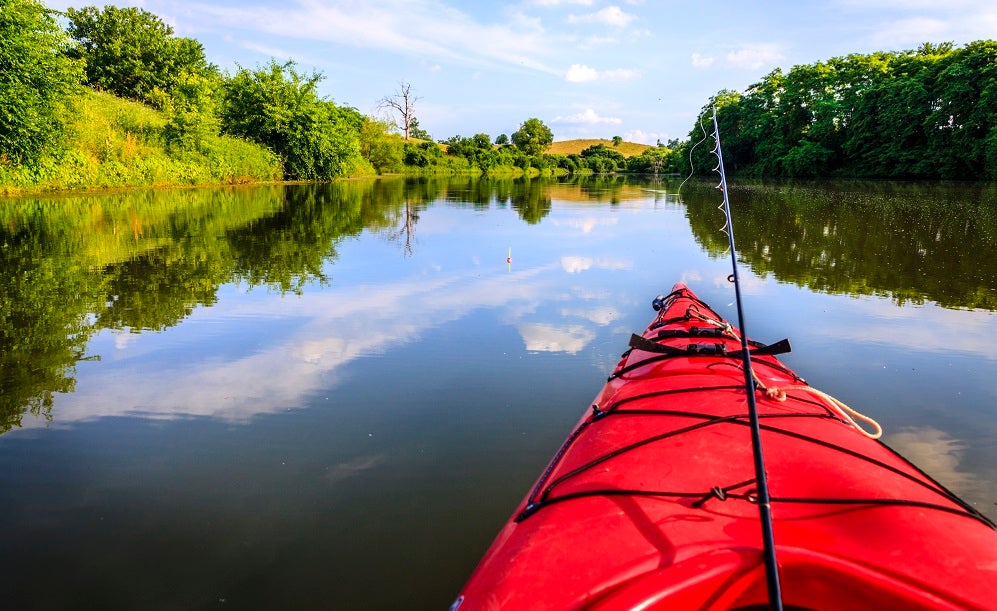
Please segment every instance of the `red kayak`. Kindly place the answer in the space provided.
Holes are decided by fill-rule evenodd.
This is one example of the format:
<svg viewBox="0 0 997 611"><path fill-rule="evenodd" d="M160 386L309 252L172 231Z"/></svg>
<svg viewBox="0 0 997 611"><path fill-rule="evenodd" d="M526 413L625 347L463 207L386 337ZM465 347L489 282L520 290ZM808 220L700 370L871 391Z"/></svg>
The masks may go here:
<svg viewBox="0 0 997 611"><path fill-rule="evenodd" d="M655 300L660 312L641 336L635 336L611 377L493 543L452 606L455 611L486 609L763 609L769 606L739 332L680 283L668 296ZM787 609L997 609L997 529L992 522L880 441L878 424L809 386L774 356L789 349L785 341L768 346L750 342L756 401L771 505L772 529L783 603Z"/></svg>

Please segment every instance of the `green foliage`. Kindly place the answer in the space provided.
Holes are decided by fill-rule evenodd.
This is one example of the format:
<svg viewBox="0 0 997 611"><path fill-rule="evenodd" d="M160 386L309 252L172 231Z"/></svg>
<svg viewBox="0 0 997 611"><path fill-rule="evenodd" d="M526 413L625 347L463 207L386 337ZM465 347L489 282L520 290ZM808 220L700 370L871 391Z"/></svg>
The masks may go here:
<svg viewBox="0 0 997 611"><path fill-rule="evenodd" d="M444 154L440 147L436 143L430 142L425 142L418 144L407 142L404 145L404 165L422 168L437 164L439 160L443 158Z"/></svg>
<svg viewBox="0 0 997 611"><path fill-rule="evenodd" d="M82 77L81 65L65 56L70 43L50 13L38 0L4 0L0 14L0 167L9 164L35 164L45 150L60 139L66 108L74 91Z"/></svg>
<svg viewBox="0 0 997 611"><path fill-rule="evenodd" d="M906 181L836 181L831 184L798 181L768 185L741 183L732 212L738 232L738 255L759 276L773 275L779 282L796 284L818 292L888 296L900 304L933 301L944 307L997 310L997 294L993 290L992 278L997 277L997 257L989 256L997 237L997 187L978 183L934 184ZM727 236L717 230L718 220L716 181L690 182L683 189L683 200L695 239L714 257L726 257Z"/></svg>
<svg viewBox="0 0 997 611"><path fill-rule="evenodd" d="M623 143L623 138L620 136L613 136L612 141L614 147L616 147Z"/></svg>
<svg viewBox="0 0 997 611"><path fill-rule="evenodd" d="M207 134L197 150L185 150L170 144L166 135L170 124L163 114L145 105L120 99L110 94L87 91L75 103L75 112L66 124L64 145L59 150L44 154L34 165L6 166L0 163L0 194L29 191L152 185L218 184L280 179L281 171L278 158L262 147L238 138Z"/></svg>
<svg viewBox="0 0 997 611"><path fill-rule="evenodd" d="M431 135L425 130L420 127L418 119L414 116L409 123L409 137L415 139L428 140L432 140Z"/></svg>
<svg viewBox="0 0 997 611"><path fill-rule="evenodd" d="M601 173L612 173L620 171L640 171L631 169L626 158L616 150L606 147L605 144L599 143L590 146L584 149L578 154L573 153L566 156L546 156L548 163L570 172Z"/></svg>
<svg viewBox="0 0 997 611"><path fill-rule="evenodd" d="M81 9L69 8L66 12L69 22L68 33L79 43L69 55L85 60L87 83L93 87L109 91L121 97L152 101L155 89L170 93L193 74L205 78L217 70L206 61L201 43L193 39L174 37L172 28L155 15L143 9L106 6L102 9L92 6Z"/></svg>
<svg viewBox="0 0 997 611"><path fill-rule="evenodd" d="M496 145L504 145L509 143L509 137L503 133L496 137L495 142Z"/></svg>
<svg viewBox="0 0 997 611"><path fill-rule="evenodd" d="M218 115L220 79L187 72L179 77L171 95L162 95L162 101L157 104L162 110L166 120L163 135L167 143L175 147L188 150L203 150L208 141L219 133L220 125Z"/></svg>
<svg viewBox="0 0 997 611"><path fill-rule="evenodd" d="M528 155L539 155L551 145L553 141L553 136L552 132L540 119L534 118L530 118L523 123L517 131L512 134L512 141L514 145Z"/></svg>
<svg viewBox="0 0 997 611"><path fill-rule="evenodd" d="M634 173L649 174L672 174L679 173L680 158L678 153L668 148L660 147L655 147L647 149L639 155L634 156L627 159L627 170Z"/></svg>
<svg viewBox="0 0 997 611"><path fill-rule="evenodd" d="M525 188L517 189L512 192L511 201L513 207L522 219L529 224L537 224L550 213L552 206L552 199L546 184L542 182L526 180L523 184Z"/></svg>
<svg viewBox="0 0 997 611"><path fill-rule="evenodd" d="M367 118L359 129L359 150L362 157L368 160L378 174L396 173L403 171L406 143L402 138L392 132L393 125L386 121Z"/></svg>
<svg viewBox="0 0 997 611"><path fill-rule="evenodd" d="M354 109L338 107L330 101L320 99L315 90L323 77L319 74L303 75L295 71L293 61L281 65L272 59L270 64L253 70L242 68L223 84L224 102L221 113L222 132L252 140L267 147L282 158L285 176L293 179L326 180L347 174L349 170L360 166L360 142L359 129L365 119Z"/></svg>
<svg viewBox="0 0 997 611"><path fill-rule="evenodd" d="M960 48L949 43L923 45L916 51L854 55L795 67L786 74L777 69L741 93L721 90L702 111L700 123L710 126L711 108L715 104L724 146L725 165L730 172L759 176L840 176L905 178L981 179L997 177L990 136L997 119L997 41L977 41ZM703 174L715 165L708 158L708 146L694 151L694 167ZM698 142L702 135L698 124L690 134L690 142Z"/></svg>

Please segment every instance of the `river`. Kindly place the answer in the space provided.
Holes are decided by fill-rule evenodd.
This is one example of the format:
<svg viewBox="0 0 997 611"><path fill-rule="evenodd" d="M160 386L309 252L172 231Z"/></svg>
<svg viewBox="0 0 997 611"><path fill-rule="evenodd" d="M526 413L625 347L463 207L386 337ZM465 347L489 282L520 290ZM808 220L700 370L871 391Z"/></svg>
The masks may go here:
<svg viewBox="0 0 997 611"><path fill-rule="evenodd" d="M613 177L572 180L389 179L308 185L138 191L0 200L0 524L4 525L5 604L17 609L252 608L443 609L604 380L630 337L652 318L651 299L682 279L723 315L736 319L718 196L712 185ZM817 387L880 421L887 442L994 519L997 511L997 187L977 184L734 182L731 191L748 329L761 342L790 337L795 351L781 358Z"/></svg>

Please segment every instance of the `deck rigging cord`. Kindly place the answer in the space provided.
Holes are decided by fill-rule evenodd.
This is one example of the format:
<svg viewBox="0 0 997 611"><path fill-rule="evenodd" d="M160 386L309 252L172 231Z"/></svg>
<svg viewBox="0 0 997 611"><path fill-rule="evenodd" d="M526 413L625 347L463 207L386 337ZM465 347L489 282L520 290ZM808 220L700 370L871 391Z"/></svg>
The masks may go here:
<svg viewBox="0 0 997 611"><path fill-rule="evenodd" d="M769 603L773 611L782 611L783 607L771 513L771 501L765 469L758 413L755 398L755 383L745 325L739 279L732 217L728 195L728 190L723 162L720 134L715 106L712 106L712 113L714 148L712 152L717 156L717 165L715 169L719 174L720 180L718 187L722 195L722 207L726 222L724 230L728 237L732 271L730 278L734 286L736 307L742 348L742 361L752 444L752 452L757 490L757 501L762 530L763 552Z"/></svg>

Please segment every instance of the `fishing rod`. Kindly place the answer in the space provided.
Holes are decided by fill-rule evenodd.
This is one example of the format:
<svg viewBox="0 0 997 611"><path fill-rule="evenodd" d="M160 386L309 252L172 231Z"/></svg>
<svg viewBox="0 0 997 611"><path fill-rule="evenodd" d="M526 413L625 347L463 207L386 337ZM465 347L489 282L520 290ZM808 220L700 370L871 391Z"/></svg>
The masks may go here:
<svg viewBox="0 0 997 611"><path fill-rule="evenodd" d="M772 610L779 611L783 609L771 514L771 503L764 463L755 393L754 377L751 364L751 357L747 340L748 336L745 326L737 263L733 223L723 162L720 135L715 105L712 109L713 135L716 144L713 153L718 157L718 164L715 170L720 174L720 189L723 199L722 207L726 222L725 231L728 235L732 269L731 279L734 285L736 306L742 351L742 360L748 406L754 467L757 486L758 502L763 542L763 555L769 600Z"/></svg>

